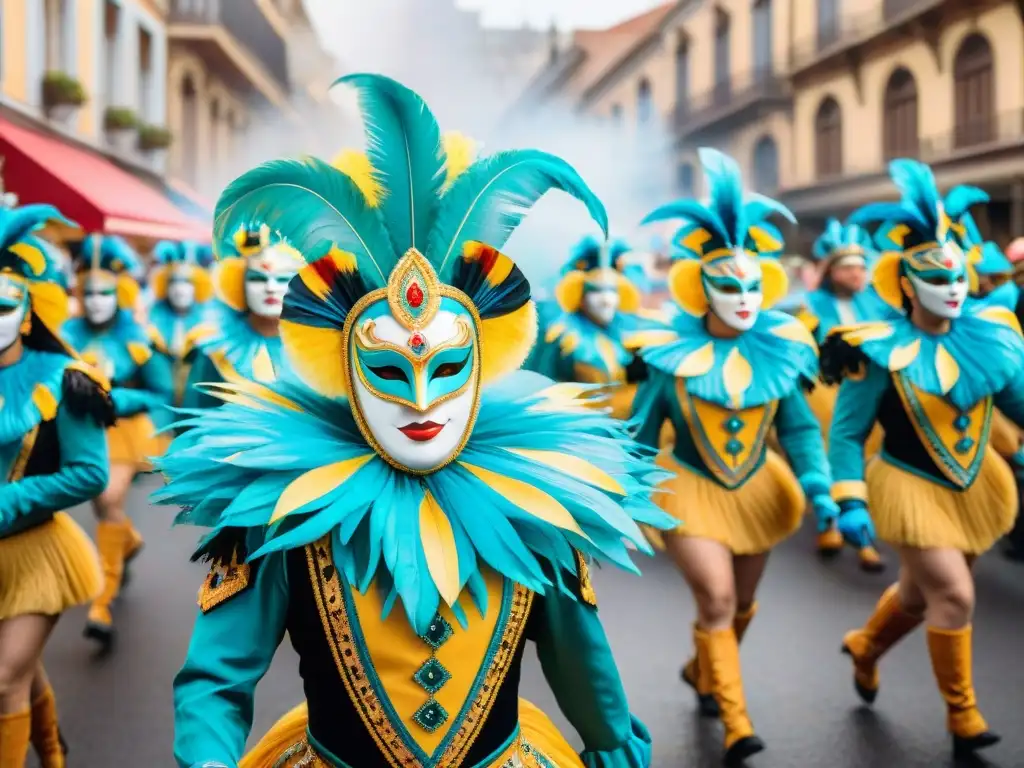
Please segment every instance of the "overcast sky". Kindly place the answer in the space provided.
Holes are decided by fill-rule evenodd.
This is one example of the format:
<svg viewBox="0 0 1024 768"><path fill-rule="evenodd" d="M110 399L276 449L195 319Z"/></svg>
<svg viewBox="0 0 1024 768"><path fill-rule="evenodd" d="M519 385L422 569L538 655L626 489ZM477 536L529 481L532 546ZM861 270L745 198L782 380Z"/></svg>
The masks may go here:
<svg viewBox="0 0 1024 768"><path fill-rule="evenodd" d="M483 23L488 26L515 27L526 23L533 27L547 28L553 20L563 29L584 28L605 28L661 4L660 0L457 0L457 6L481 10L483 14Z"/></svg>

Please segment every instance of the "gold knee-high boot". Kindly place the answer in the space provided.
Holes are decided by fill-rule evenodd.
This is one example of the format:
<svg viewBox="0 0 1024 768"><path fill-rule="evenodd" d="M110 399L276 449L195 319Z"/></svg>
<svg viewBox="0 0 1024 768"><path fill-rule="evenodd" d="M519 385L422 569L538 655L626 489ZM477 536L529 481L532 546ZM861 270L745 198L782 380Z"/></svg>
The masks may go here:
<svg viewBox="0 0 1024 768"><path fill-rule="evenodd" d="M0 714L0 768L23 768L27 759L31 729L31 713L28 708L21 712L10 714Z"/></svg>
<svg viewBox="0 0 1024 768"><path fill-rule="evenodd" d="M66 764L65 755L60 733L55 695L52 688L48 688L32 702L31 715L31 742L39 758L42 768L65 768Z"/></svg>
<svg viewBox="0 0 1024 768"><path fill-rule="evenodd" d="M682 668L681 678L697 693L699 710L702 717L719 717L718 705L711 692L710 682L705 675L702 679L697 653ZM734 617L733 627L738 643L742 643L745 634L750 623L758 611L758 604L754 601L746 612L737 612ZM698 627L694 623L694 645L697 645L696 634Z"/></svg>
<svg viewBox="0 0 1024 768"><path fill-rule="evenodd" d="M738 644L735 631L731 628L723 630L707 631L697 628L695 632L700 673L708 681L712 694L719 706L720 718L725 730L724 742L726 764L740 763L746 758L763 750L764 745L755 733L747 711L742 679Z"/></svg>
<svg viewBox="0 0 1024 768"><path fill-rule="evenodd" d="M877 696L880 681L878 663L882 656L893 646L922 623L922 618L904 612L901 607L898 584L893 584L883 593L873 613L862 628L849 632L844 636L842 650L852 658L854 667L854 686L860 698L867 703L872 703Z"/></svg>
<svg viewBox="0 0 1024 768"><path fill-rule="evenodd" d="M927 631L928 648L938 688L947 706L947 728L953 738L955 752L968 753L997 743L1001 738L990 731L985 720L979 711L973 685L972 662L972 626L968 625L962 629L948 630L929 627Z"/></svg>
<svg viewBox="0 0 1024 768"><path fill-rule="evenodd" d="M86 636L108 645L113 641L113 622L110 607L120 590L124 569L124 558L131 524L127 522L116 523L101 521L97 524L96 543L100 556L104 577L103 589L90 608L85 632Z"/></svg>

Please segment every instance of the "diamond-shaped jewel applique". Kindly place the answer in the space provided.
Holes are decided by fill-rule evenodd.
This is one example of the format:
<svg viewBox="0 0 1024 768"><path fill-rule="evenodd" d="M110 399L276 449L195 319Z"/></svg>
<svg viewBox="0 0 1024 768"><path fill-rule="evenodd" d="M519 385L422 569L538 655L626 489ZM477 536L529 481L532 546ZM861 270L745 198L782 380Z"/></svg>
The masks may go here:
<svg viewBox="0 0 1024 768"><path fill-rule="evenodd" d="M443 725L448 720L448 713L437 701L431 700L426 703L417 710L413 715L413 719L420 727L429 732L433 732Z"/></svg>
<svg viewBox="0 0 1024 768"><path fill-rule="evenodd" d="M435 694L452 678L450 673L436 658L432 658L425 662L414 675L414 681L430 694Z"/></svg>
<svg viewBox="0 0 1024 768"><path fill-rule="evenodd" d="M966 430L970 426L971 420L969 415L965 414L960 414L953 422L954 428L962 432Z"/></svg>
<svg viewBox="0 0 1024 768"><path fill-rule="evenodd" d="M725 448L726 452L731 456L735 456L742 452L743 448L744 448L743 443L736 439L731 439L726 443Z"/></svg>
<svg viewBox="0 0 1024 768"><path fill-rule="evenodd" d="M453 629L448 621L438 613L431 622L426 633L420 638L435 650L441 647L453 635Z"/></svg>
<svg viewBox="0 0 1024 768"><path fill-rule="evenodd" d="M725 421L722 426L730 434L736 434L743 428L744 422L739 417L734 415Z"/></svg>
<svg viewBox="0 0 1024 768"><path fill-rule="evenodd" d="M976 442L971 437L964 437L956 442L953 449L958 453L963 454L969 452Z"/></svg>

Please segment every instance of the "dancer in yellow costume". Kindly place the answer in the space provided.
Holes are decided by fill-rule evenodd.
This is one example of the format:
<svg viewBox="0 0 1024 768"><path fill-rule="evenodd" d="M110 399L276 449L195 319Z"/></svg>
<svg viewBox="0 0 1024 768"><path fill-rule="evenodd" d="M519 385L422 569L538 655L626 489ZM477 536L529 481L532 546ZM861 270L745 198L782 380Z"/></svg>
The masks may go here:
<svg viewBox="0 0 1024 768"><path fill-rule="evenodd" d="M61 614L68 608L89 602L100 592L102 578L97 553L88 537L63 510L87 501L104 490L109 474L104 428L114 420L108 385L96 371L78 360L56 335L67 314L68 297L59 282L61 265L50 258L51 251L32 232L50 219L70 225L53 207L40 205L0 210L0 767L23 768L31 740L43 768L64 768L66 750L58 728L56 700L41 662L44 645Z"/></svg>
<svg viewBox="0 0 1024 768"><path fill-rule="evenodd" d="M446 186L446 156L435 119L417 94L380 75L353 75L342 79L359 91L373 172L355 179L316 159L268 163L232 182L217 204L216 227L230 231L260 210L270 228L307 258L285 299L281 336L299 386L283 380L269 386L239 380L211 387L230 402L207 411L177 438L161 465L170 482L156 499L185 506L179 521L214 528L197 554L213 560L188 656L175 682L175 756L179 766L419 768L647 768L651 763L650 736L631 714L598 615L587 563L595 555L631 570L630 545L649 552L636 523L670 524L648 498L654 465L640 457L623 424L577 400L581 388L518 370L536 338L536 314L524 274L499 250L529 207L551 188L579 197L603 230L608 227L604 208L569 165L540 151L511 151L478 160ZM307 705L280 721L247 758L240 760L251 723L254 690L286 632L299 655ZM585 750L579 756L546 717L517 696L525 639L531 638L561 707L581 735Z"/></svg>
<svg viewBox="0 0 1024 768"><path fill-rule="evenodd" d="M833 493L842 510L841 520L852 516L861 522L864 539L873 538L872 518L879 538L900 549L900 581L887 590L866 625L845 635L843 649L853 659L855 690L865 702L873 703L879 691L878 661L891 647L924 621L927 625L927 643L938 688L947 706L947 725L957 756L967 755L999 741L978 710L971 670L974 588L971 570L973 561L1011 528L1019 506L1011 470L988 444L994 405L1019 426L1024 420L1024 344L1016 318L1004 307L965 308L970 280L968 265L981 243L972 242L962 218L969 206L988 201L984 191L958 186L943 199L928 166L909 160L896 160L889 167L902 201L869 205L852 216L856 223L884 222L876 237L886 253L875 267L874 282L882 298L905 314L896 320L838 329L822 348L822 373L829 381L842 381L832 429L830 455L835 481ZM881 454L865 466L863 443L877 420L886 433Z"/></svg>
<svg viewBox="0 0 1024 768"><path fill-rule="evenodd" d="M796 318L770 308L788 292L784 268L771 255L782 251L778 230L766 221L771 215L793 216L783 205L762 196L744 198L740 173L734 161L713 149L700 150L708 185L709 203L681 200L654 211L646 220L683 219L688 229L676 240L689 256L677 260L668 276L670 292L681 308L672 321L677 340L641 351L650 376L637 393L634 412L641 442L657 448L662 424L669 419L675 427L675 444L660 453L658 464L673 474L655 500L678 521L674 531L663 534L665 545L695 595L698 619L693 631L697 654L682 670L683 679L697 691L702 714L720 717L725 729L725 763L736 764L765 749L748 716L740 667L739 643L756 610L755 595L771 549L798 529L808 503L820 521L834 520L838 511L829 494L830 477L820 430L805 398L805 388L813 385L818 369L817 347L807 328ZM765 444L773 428L795 472Z"/></svg>

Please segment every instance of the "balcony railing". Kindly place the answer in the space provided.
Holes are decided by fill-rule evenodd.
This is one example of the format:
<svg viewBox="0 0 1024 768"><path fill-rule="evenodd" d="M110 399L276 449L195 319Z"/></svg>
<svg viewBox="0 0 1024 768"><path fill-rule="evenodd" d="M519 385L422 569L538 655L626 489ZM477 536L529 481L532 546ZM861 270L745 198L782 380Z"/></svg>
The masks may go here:
<svg viewBox="0 0 1024 768"><path fill-rule="evenodd" d="M974 118L955 127L952 131L945 134L920 138L920 160L932 163L937 163L954 156L984 151L1002 146L1011 146L1015 144L1024 144L1024 110L1012 110L1005 113Z"/></svg>
<svg viewBox="0 0 1024 768"><path fill-rule="evenodd" d="M280 87L288 89L289 79L286 43L267 19L255 0L171 0L170 21L176 23L217 26L223 27L277 82Z"/></svg>
<svg viewBox="0 0 1024 768"><path fill-rule="evenodd" d="M764 101L776 101L788 98L789 92L785 79L779 76L769 67L752 70L734 77L730 80L717 84L713 88L677 103L672 117L676 130L684 133L703 128L740 110Z"/></svg>

